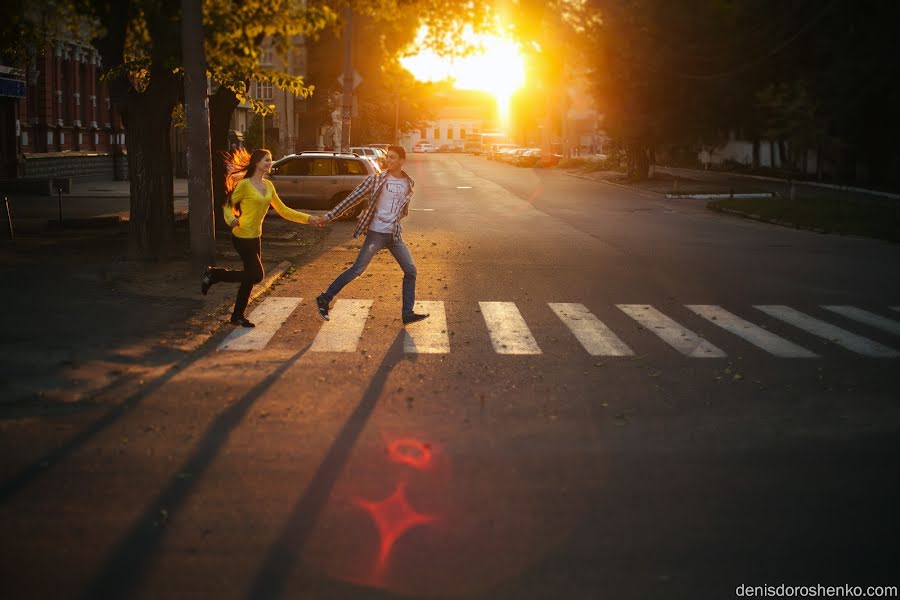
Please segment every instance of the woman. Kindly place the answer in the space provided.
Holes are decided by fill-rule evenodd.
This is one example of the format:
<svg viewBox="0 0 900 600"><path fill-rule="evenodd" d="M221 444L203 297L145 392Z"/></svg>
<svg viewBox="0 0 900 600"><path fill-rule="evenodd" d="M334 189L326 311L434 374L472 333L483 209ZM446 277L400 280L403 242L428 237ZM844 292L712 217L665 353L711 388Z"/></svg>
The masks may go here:
<svg viewBox="0 0 900 600"><path fill-rule="evenodd" d="M264 177L271 171L272 159L270 151L266 149L257 149L251 154L242 148L237 148L230 154L225 154L226 168L226 200L223 206L225 220L232 229L232 243L243 262L243 270L230 270L207 266L201 282L201 291L204 296L215 282L240 282L230 323L246 327L255 327L244 315L253 285L263 280L264 272L261 257L261 244L262 224L270 205L281 217L294 222L319 224L320 218L287 208L277 194L272 183Z"/></svg>

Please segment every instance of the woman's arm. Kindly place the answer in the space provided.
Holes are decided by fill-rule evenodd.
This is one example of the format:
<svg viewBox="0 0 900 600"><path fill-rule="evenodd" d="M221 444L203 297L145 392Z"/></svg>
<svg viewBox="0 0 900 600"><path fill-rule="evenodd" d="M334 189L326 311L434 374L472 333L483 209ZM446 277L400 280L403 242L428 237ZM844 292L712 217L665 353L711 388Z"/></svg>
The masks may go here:
<svg viewBox="0 0 900 600"><path fill-rule="evenodd" d="M292 209L286 206L280 198L275 190L274 186L271 181L266 180L268 186L270 186L273 199L270 204L282 218L295 222L305 224L310 222L310 215Z"/></svg>

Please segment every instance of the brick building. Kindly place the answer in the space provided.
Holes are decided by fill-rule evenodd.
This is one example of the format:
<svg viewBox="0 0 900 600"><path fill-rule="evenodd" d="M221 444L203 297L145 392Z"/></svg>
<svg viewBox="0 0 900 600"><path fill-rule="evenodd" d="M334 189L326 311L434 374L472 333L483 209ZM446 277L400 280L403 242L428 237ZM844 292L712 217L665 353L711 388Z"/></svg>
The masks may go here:
<svg viewBox="0 0 900 600"><path fill-rule="evenodd" d="M17 87L25 93L19 97L4 97L0 103L0 127L7 131L2 136L14 139L15 144L0 145L0 179L43 180L55 177L78 177L102 179L127 178L125 135L121 119L110 101L106 84L99 79L100 56L93 47L67 42L61 42L41 56L22 72L4 69L23 83ZM10 125L14 131L14 136L9 136Z"/></svg>

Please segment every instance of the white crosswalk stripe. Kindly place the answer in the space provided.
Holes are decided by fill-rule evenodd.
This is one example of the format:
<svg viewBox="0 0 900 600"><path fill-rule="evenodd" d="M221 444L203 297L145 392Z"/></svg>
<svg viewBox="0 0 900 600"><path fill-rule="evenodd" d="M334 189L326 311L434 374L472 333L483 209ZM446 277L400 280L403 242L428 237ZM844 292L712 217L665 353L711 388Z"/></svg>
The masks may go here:
<svg viewBox="0 0 900 600"><path fill-rule="evenodd" d="M694 358L716 358L727 357L726 353L696 334L680 325L651 306L643 305L617 304L616 306L647 329L684 355Z"/></svg>
<svg viewBox="0 0 900 600"><path fill-rule="evenodd" d="M373 303L372 300L349 300L337 300L329 313L331 319L323 323L310 348L314 352L354 352L357 348L360 339L368 319L369 311Z"/></svg>
<svg viewBox="0 0 900 600"><path fill-rule="evenodd" d="M501 354L528 355L541 354L542 352L527 326L522 316L513 302L479 302L482 315L489 332L491 341L496 353Z"/></svg>
<svg viewBox="0 0 900 600"><path fill-rule="evenodd" d="M818 358L818 354L716 305L685 305L688 309L708 322L779 358ZM322 323L310 347L313 352L355 353L366 329L373 300L337 300L330 312L332 320ZM634 352L615 332L580 303L547 303L548 307L572 333L589 356L633 356ZM784 305L753 305L757 309L770 316L853 352L869 357L900 357L900 351ZM495 353L521 355L538 355L543 353L515 302L478 302ZM303 299L295 297L270 297L259 304L247 318L256 323L256 328L237 328L231 331L217 347L217 351L251 351L265 348L282 327ZM691 358L718 358L728 356L725 352L650 305L616 304L619 309L680 353ZM449 329L444 301L416 301L415 312L431 314L429 318L406 326L402 332L404 352L411 354L447 354L451 352ZM823 309L860 323L900 336L900 321L850 305L822 305ZM900 307L890 306L885 309L900 311Z"/></svg>
<svg viewBox="0 0 900 600"><path fill-rule="evenodd" d="M418 313L426 313L430 315L427 319L406 326L404 332L404 353L423 353L437 354L450 352L450 344L444 302L440 301L416 301L414 311Z"/></svg>
<svg viewBox="0 0 900 600"><path fill-rule="evenodd" d="M823 308L859 322L879 328L900 336L900 322L887 318L853 306L823 306Z"/></svg>
<svg viewBox="0 0 900 600"><path fill-rule="evenodd" d="M574 303L549 303L548 305L560 319L566 325L589 354L593 356L629 356L635 353L602 322L583 305Z"/></svg>
<svg viewBox="0 0 900 600"><path fill-rule="evenodd" d="M776 356L784 358L814 358L818 355L743 319L717 306L711 305L685 305L692 311L716 325L744 339L754 345Z"/></svg>
<svg viewBox="0 0 900 600"><path fill-rule="evenodd" d="M293 297L271 297L266 299L252 311L248 319L255 323L256 327L252 328L239 327L230 333L218 347L216 351L245 351L258 350L264 348L282 325L301 302L301 298Z"/></svg>
<svg viewBox="0 0 900 600"><path fill-rule="evenodd" d="M816 336L826 339L848 350L870 357L895 357L900 355L897 351L862 336L857 335L838 327L805 314L790 307L781 305L755 305L756 308L773 317L788 323Z"/></svg>

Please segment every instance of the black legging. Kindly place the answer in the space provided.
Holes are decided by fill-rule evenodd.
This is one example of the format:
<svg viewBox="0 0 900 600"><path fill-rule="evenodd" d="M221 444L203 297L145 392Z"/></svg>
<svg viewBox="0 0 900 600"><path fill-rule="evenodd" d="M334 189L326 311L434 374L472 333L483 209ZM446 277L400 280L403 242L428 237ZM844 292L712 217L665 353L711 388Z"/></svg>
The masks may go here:
<svg viewBox="0 0 900 600"><path fill-rule="evenodd" d="M212 279L213 283L222 282L237 282L241 283L238 290L232 318L245 318L244 312L247 306L253 285L262 281L265 274L261 258L261 238L240 238L232 235L232 243L243 262L243 270L229 270L222 268L212 268Z"/></svg>

